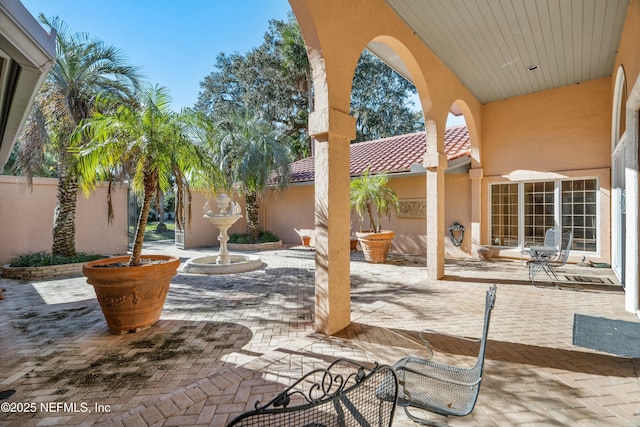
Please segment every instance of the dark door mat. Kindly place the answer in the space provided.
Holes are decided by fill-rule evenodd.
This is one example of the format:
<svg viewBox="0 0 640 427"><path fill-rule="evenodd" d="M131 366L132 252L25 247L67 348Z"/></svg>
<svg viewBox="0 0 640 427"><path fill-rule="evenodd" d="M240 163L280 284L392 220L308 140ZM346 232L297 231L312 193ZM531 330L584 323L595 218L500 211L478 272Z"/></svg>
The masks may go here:
<svg viewBox="0 0 640 427"><path fill-rule="evenodd" d="M640 323L616 320L579 314L574 314L573 339L573 344L579 346L623 356L636 358L640 358Z"/></svg>

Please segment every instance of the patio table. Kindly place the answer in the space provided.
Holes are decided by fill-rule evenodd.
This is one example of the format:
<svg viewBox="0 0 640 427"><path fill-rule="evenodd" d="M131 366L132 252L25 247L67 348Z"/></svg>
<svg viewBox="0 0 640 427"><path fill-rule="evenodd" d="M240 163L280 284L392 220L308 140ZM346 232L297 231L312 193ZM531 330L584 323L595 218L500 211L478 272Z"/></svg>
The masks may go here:
<svg viewBox="0 0 640 427"><path fill-rule="evenodd" d="M555 275L549 263L558 253L558 248L551 246L530 246L531 258L527 263L529 270L529 275L532 282L539 271L542 270L550 277Z"/></svg>
<svg viewBox="0 0 640 427"><path fill-rule="evenodd" d="M558 251L558 248L554 246L532 246L531 248L530 246L531 253L533 258L546 257L552 257L556 255Z"/></svg>

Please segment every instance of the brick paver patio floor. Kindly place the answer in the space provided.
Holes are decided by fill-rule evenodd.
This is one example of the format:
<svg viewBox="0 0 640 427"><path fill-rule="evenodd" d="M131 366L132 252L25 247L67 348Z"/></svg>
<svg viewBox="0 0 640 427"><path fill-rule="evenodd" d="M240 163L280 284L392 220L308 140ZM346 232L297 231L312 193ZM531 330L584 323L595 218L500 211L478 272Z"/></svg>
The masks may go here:
<svg viewBox="0 0 640 427"><path fill-rule="evenodd" d="M444 280L426 280L426 265L420 257L393 255L386 265L365 264L360 253L351 254L352 324L332 338L313 332L314 282L314 252L287 248L260 253L265 268L247 273L213 276L180 273L175 277L160 321L154 327L136 334L117 335L109 334L91 287L81 278L26 283L0 279L6 300L0 301L0 390L15 390L16 394L1 402L0 426L73 425L158 426L222 426L259 400L266 401L311 368L324 367L337 357L390 364L408 354L425 355L417 334L424 327L475 337L481 332L485 290L494 282L499 286L490 330L485 376L476 409L467 417L447 420L450 425L546 425L640 426L640 360L572 345L574 316L578 314L638 322L638 317L624 311L624 293L610 270L566 265L558 283L543 280L535 287L528 281L526 268L513 261L448 260ZM446 362L463 363L478 350L451 338L434 339L435 358ZM177 250L172 245L156 244L145 252L174 252L185 260L214 250ZM393 425L414 425L399 408Z"/></svg>

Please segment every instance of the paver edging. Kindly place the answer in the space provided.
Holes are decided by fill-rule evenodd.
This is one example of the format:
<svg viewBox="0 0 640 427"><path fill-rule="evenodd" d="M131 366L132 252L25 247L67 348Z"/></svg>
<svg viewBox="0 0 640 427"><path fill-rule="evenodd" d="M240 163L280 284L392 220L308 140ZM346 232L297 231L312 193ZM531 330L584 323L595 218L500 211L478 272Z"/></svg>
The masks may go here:
<svg viewBox="0 0 640 427"><path fill-rule="evenodd" d="M273 242L260 243L250 244L228 243L227 246L229 250L238 250L255 251L270 250L279 249L283 247L282 241L280 239L279 241Z"/></svg>
<svg viewBox="0 0 640 427"><path fill-rule="evenodd" d="M77 277L82 276L82 268L84 262L79 263L55 265L50 266L30 267L12 267L8 264L3 265L1 271L1 276L8 279L28 281L33 280L43 280L64 278Z"/></svg>

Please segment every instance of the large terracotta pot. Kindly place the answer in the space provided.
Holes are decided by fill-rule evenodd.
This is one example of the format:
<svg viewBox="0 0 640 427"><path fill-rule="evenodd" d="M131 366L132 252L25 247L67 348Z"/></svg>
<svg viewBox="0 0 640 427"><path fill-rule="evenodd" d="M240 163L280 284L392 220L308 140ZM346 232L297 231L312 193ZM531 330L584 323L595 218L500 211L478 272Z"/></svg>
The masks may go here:
<svg viewBox="0 0 640 427"><path fill-rule="evenodd" d="M359 241L366 261L373 263L385 263L391 246L391 242L395 235L395 231L385 230L381 230L381 232L377 233L370 231L360 231L355 233Z"/></svg>
<svg viewBox="0 0 640 427"><path fill-rule="evenodd" d="M135 332L147 328L156 323L160 316L169 288L170 281L176 274L180 261L178 257L159 255L144 255L142 259L155 261L155 263L149 263L133 267L103 267L110 264L119 263L127 264L129 260L128 256L110 258L93 261L84 264L83 273L87 278L87 283L93 285L95 292L108 326L113 333L120 333Z"/></svg>

